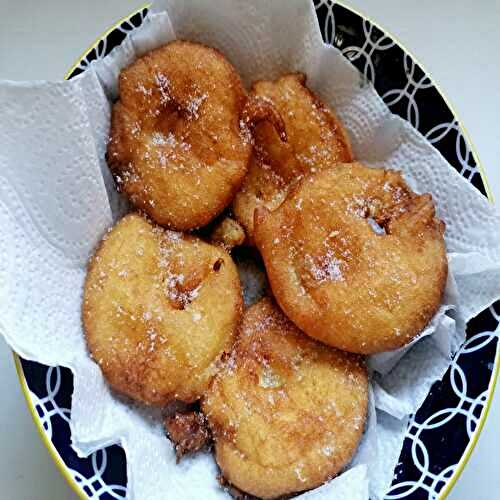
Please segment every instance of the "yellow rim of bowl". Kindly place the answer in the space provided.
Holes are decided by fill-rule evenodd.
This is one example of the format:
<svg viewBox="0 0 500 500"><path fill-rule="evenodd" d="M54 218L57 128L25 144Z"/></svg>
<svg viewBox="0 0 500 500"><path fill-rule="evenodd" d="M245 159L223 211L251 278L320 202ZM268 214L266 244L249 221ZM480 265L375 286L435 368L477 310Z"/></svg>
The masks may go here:
<svg viewBox="0 0 500 500"><path fill-rule="evenodd" d="M341 0L333 0L338 4L347 9L355 13L362 18L367 20L384 34L388 36L411 57L414 62L423 70L439 93L451 111L470 147L489 200L494 204L494 197L489 184L484 167L481 162L476 148L468 132L454 107L446 96L443 90L432 77L425 67L413 53L403 44L399 38L383 28L374 20L360 11L346 4ZM445 500L461 475L477 443L489 412L491 406L496 385L500 370L500 340L497 344L494 367L488 388L488 397L480 418L479 422L462 456L453 473L439 494L438 500Z"/></svg>
<svg viewBox="0 0 500 500"><path fill-rule="evenodd" d="M70 487L78 496L82 500L89 500L88 496L83 490L70 473L68 468L61 457L59 453L45 431L32 400L24 373L19 356L14 351L13 353L14 361L16 370L23 393L37 430L42 441L46 447L57 468L66 480Z"/></svg>
<svg viewBox="0 0 500 500"><path fill-rule="evenodd" d="M89 500L89 496L85 492L82 487L74 478L70 473L68 468L45 431L32 400L20 359L17 353L13 352L14 361L17 374L26 402L40 437L47 449L56 466L71 488L81 500ZM64 80L68 79L71 74L85 57L89 53L100 44L99 43L124 22L146 8L151 7L149 2L144 4L131 13L121 18L113 25L104 32L83 52L75 63L71 67L65 75Z"/></svg>
<svg viewBox="0 0 500 500"><path fill-rule="evenodd" d="M73 490L82 500L89 500L88 496L70 473L66 465L44 430L32 400L21 363L18 355L13 353L16 370L23 393L32 417L41 439L60 472ZM378 25L372 18L340 1L334 2L355 13L372 24L389 37L407 53L416 62L429 78L453 114L465 137L470 147L489 200L494 204L494 198L487 179L485 169L480 161L479 156L469 134L465 128L456 111L440 87L429 74L419 60L415 57L413 53L404 46L399 39ZM500 369L500 341L497 345L494 368L488 389L488 397L477 427L464 452L456 468L440 493L438 499L445 500L463 471L478 441L490 409ZM132 13L123 17L98 37L81 55L68 71L64 78L67 79L88 53L98 46L98 44L125 21L146 8L150 7L151 3L145 3Z"/></svg>

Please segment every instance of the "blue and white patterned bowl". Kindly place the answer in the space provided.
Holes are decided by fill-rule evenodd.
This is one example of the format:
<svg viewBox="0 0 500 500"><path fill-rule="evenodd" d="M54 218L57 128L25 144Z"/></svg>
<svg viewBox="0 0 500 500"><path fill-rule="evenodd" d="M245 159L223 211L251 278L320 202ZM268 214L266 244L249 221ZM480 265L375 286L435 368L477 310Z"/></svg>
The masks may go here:
<svg viewBox="0 0 500 500"><path fill-rule="evenodd" d="M387 499L443 499L451 489L468 459L484 423L492 396L499 366L498 329L500 322L500 301L468 322L466 340L442 381L436 383L422 406L409 422L402 452ZM486 196L487 184L462 126L443 95L431 79L400 44L363 16L340 4L327 0L314 0L324 40L340 49L343 53L375 87L379 94L393 112L407 120L435 146L456 170ZM56 463L80 497L104 500L127 498L126 458L122 448L115 445L99 451L83 460L72 450L69 424L73 378L69 369L46 366L16 358L19 377L32 413L41 435ZM147 8L143 8L109 30L67 74L70 78L84 71L92 60L102 58L124 39L128 31L140 25L147 14Z"/></svg>

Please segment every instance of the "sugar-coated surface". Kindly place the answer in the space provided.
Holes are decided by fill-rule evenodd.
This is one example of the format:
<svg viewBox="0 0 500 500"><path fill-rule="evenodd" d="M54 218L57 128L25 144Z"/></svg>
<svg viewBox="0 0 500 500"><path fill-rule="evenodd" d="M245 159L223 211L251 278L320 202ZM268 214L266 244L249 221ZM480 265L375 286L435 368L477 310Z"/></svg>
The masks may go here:
<svg viewBox="0 0 500 500"><path fill-rule="evenodd" d="M157 222L173 229L186 230L207 224L230 203L246 172L251 150L245 125L240 126L240 114L246 100L246 93L236 71L218 51L196 43L176 41L149 53L124 70L120 76L120 98L113 108L110 143L108 149L108 163L114 174L118 186L136 206L144 210Z"/></svg>
<svg viewBox="0 0 500 500"><path fill-rule="evenodd" d="M275 124L264 120L256 126L254 132L255 152L250 163L249 172L233 203L235 215L245 228L250 242L253 242L254 222L254 210L261 205L273 211L282 203L291 185L295 184L303 176L332 166L340 162L347 162L353 159L351 148L346 132L332 109L325 105L306 85L306 75L298 73L283 76L275 81L259 81L253 84L251 95L267 101L273 106L283 122L286 135L285 141L279 134Z"/></svg>
<svg viewBox="0 0 500 500"><path fill-rule="evenodd" d="M203 242L196 238L155 226L139 215L133 214L125 217L106 235L90 264L85 289L83 316L87 342L92 356L97 362L112 387L137 400L151 404L164 405L175 399L189 402L198 399L206 388L223 353L231 348L241 312L242 298L237 271L229 255L221 249Z"/></svg>
<svg viewBox="0 0 500 500"><path fill-rule="evenodd" d="M266 298L251 307L245 312L238 339L234 349L215 379L203 403L203 408L214 434L217 461L226 479L239 488L258 497L271 498L316 487L335 476L347 463L355 452L363 431L367 408L368 384L366 369L360 357L333 349L309 339L288 320L271 299Z"/></svg>
<svg viewBox="0 0 500 500"><path fill-rule="evenodd" d="M263 256L273 293L286 314L306 333L332 346L352 352L371 353L391 350L404 345L414 338L430 321L441 303L447 275L447 262L444 238L444 224L436 217L431 195L415 195L408 187L398 172L369 168L357 163L339 165L305 178L275 212L257 209L255 233L257 245Z"/></svg>

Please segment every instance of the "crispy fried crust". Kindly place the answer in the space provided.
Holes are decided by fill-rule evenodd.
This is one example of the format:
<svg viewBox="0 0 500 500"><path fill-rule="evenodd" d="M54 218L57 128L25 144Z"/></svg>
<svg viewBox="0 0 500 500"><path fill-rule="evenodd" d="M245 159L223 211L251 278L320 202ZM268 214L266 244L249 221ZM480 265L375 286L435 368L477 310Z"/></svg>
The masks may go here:
<svg viewBox="0 0 500 500"><path fill-rule="evenodd" d="M185 455L197 452L207 447L210 442L210 434L206 418L203 413L192 411L193 412L183 413L178 412L171 416L166 417L164 421L164 425L168 435L175 446L177 463Z"/></svg>
<svg viewBox="0 0 500 500"><path fill-rule="evenodd" d="M206 389L215 371L222 354L230 350L242 310L242 296L237 270L229 255L220 248L205 243L197 238L166 230L154 225L138 214L130 214L122 219L108 234L90 261L84 289L83 322L87 344L92 357L99 365L106 379L114 389L140 402L163 406L176 399L188 402L196 401Z"/></svg>
<svg viewBox="0 0 500 500"><path fill-rule="evenodd" d="M239 489L261 498L273 498L313 488L333 477L349 462L357 447L363 432L367 409L368 381L366 369L360 357L333 349L309 339L293 325L270 299L264 299L246 311L240 329L240 335L230 356L214 380L207 394L202 401L202 408L207 417L214 437L217 462L226 480Z"/></svg>
<svg viewBox="0 0 500 500"><path fill-rule="evenodd" d="M245 232L241 225L229 216L222 219L214 228L210 235L210 240L215 244L221 245L228 251L235 247L243 244L245 240Z"/></svg>
<svg viewBox="0 0 500 500"><path fill-rule="evenodd" d="M217 477L219 483L226 492L235 500L260 500L259 498L244 492L237 488L226 480L226 479L222 474ZM283 499L287 497L281 497Z"/></svg>
<svg viewBox="0 0 500 500"><path fill-rule="evenodd" d="M236 217L245 228L249 243L253 245L253 218L255 207L265 207L272 211L281 203L288 190L299 178L312 172L333 166L337 163L350 162L353 158L350 143L346 132L334 112L307 88L305 75L298 73L284 76L275 81L260 81L253 84L250 101L264 101L275 108L275 112L284 124L284 132L281 123L269 110L253 114L262 119L255 124L254 130L255 152L246 178L233 203L233 210Z"/></svg>
<svg viewBox="0 0 500 500"><path fill-rule="evenodd" d="M352 352L369 354L402 347L420 333L436 312L441 302L447 276L447 262L444 238L444 223L437 218L431 194L417 195L408 188L399 172L369 168L357 163L336 166L304 179L289 195L284 203L273 212L258 208L255 214L255 238L264 260L271 286L276 299L289 318L307 334L329 345ZM376 234L373 221L383 228L385 234Z"/></svg>
<svg viewBox="0 0 500 500"><path fill-rule="evenodd" d="M145 211L155 221L172 229L185 230L206 225L229 204L240 185L247 170L251 150L246 127L240 128L240 116L246 101L246 93L238 74L220 52L196 43L184 41L174 41L141 57L121 73L119 80L120 99L113 108L107 159L119 187L137 207Z"/></svg>

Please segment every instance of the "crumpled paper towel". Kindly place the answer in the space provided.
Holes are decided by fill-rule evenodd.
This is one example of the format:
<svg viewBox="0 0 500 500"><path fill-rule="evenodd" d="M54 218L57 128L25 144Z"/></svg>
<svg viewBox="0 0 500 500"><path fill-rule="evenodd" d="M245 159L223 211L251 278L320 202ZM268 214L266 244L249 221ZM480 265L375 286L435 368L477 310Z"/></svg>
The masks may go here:
<svg viewBox="0 0 500 500"><path fill-rule="evenodd" d="M337 49L323 44L312 2L308 0L211 0L164 0L154 4L145 22L104 59L93 63L85 73L68 82L0 82L0 143L0 223L4 236L0 241L3 258L0 263L0 331L10 345L22 356L45 364L67 366L75 373L71 421L73 447L82 456L113 443L121 443L127 455L128 493L130 499L197 498L228 498L217 484L215 463L208 453L189 458L176 466L173 448L164 436L158 412L131 405L110 390L87 353L79 318L86 261L104 232L123 212L126 205L116 190L104 160L112 99L116 98L118 72L138 56L174 38L197 40L221 49L239 71L247 85L258 78L273 78L290 71L306 72L309 86L334 108L349 131L356 158L369 164L401 170L417 191L432 193L447 227L446 234L450 273L445 302L423 335L409 348L372 357L369 361L372 372L368 423L360 448L348 470L322 487L301 495L305 498L362 500L383 497L389 486L402 444L409 415L421 405L433 382L441 378L450 364L450 357L464 340L464 326L469 319L500 297L500 216L472 185L463 179L427 141L405 121L391 114L385 104Z"/></svg>

